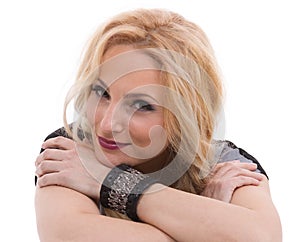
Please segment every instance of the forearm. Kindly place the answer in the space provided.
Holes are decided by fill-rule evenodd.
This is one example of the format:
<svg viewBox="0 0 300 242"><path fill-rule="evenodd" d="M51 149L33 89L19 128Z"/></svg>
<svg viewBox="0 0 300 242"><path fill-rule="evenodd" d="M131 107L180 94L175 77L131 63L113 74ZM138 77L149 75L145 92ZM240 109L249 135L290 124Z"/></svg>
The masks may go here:
<svg viewBox="0 0 300 242"><path fill-rule="evenodd" d="M267 221L274 215L269 216L262 211L257 210L222 202L215 200L187 193L170 188L166 188L157 192L143 195L138 206L138 215L142 220L159 228L173 237L177 241L244 241L253 241L257 242L262 241L266 242L269 241L276 242L281 240L280 236L280 232L270 230L276 230L279 226L274 222L278 218L274 216L274 221ZM160 186L155 184L151 189L155 190L155 186Z"/></svg>
<svg viewBox="0 0 300 242"><path fill-rule="evenodd" d="M171 238L161 231L150 225L142 223L137 223L120 219L113 218L100 215L97 208L92 200L81 194L69 189L61 187L50 186L43 188L37 188L36 195L36 210L38 229L41 242L54 241L81 241L128 241L132 242L137 241L173 241Z"/></svg>

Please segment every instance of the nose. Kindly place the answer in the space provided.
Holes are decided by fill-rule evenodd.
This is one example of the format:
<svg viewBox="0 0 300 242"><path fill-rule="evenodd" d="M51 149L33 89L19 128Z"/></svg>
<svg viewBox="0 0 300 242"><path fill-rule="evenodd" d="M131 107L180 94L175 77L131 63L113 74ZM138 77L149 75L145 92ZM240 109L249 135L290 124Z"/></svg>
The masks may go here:
<svg viewBox="0 0 300 242"><path fill-rule="evenodd" d="M124 117L122 120L122 111L112 103L111 103L106 107L99 107L99 109L97 113L98 116L99 114L99 122L97 125L100 132L101 133L108 136L112 135L114 133L119 133L123 131L124 127Z"/></svg>

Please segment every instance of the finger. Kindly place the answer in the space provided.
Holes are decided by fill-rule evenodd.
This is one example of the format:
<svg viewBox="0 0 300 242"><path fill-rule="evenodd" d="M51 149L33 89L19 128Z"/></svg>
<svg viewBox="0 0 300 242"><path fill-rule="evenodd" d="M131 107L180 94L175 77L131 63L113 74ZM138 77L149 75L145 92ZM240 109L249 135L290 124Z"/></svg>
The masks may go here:
<svg viewBox="0 0 300 242"><path fill-rule="evenodd" d="M242 176L246 177L250 177L260 181L261 180L262 180L264 175L263 174L239 167L235 167L235 168L228 170L223 176L228 178Z"/></svg>
<svg viewBox="0 0 300 242"><path fill-rule="evenodd" d="M214 177L217 178L221 178L225 176L228 171L235 169L239 168L238 167L238 164L240 164L240 161L236 160L232 161L229 161L220 163L220 164L214 173Z"/></svg>
<svg viewBox="0 0 300 242"><path fill-rule="evenodd" d="M241 162L239 165L240 168L246 169L251 171L255 171L257 168L257 164L255 163Z"/></svg>
<svg viewBox="0 0 300 242"><path fill-rule="evenodd" d="M66 138L62 136L57 136L59 137L51 138L47 140L42 144L42 148L45 149L51 148L67 150L69 149L73 149L75 146L75 142L72 140L68 138Z"/></svg>
<svg viewBox="0 0 300 242"><path fill-rule="evenodd" d="M46 174L58 172L62 170L64 170L63 169L65 165L64 163L58 161L54 161L50 160L51 161L44 160L38 167L37 165L36 171L36 175L39 177L41 177L45 175Z"/></svg>
<svg viewBox="0 0 300 242"><path fill-rule="evenodd" d="M232 181L233 185L235 189L243 186L250 185L255 185L255 186L259 185L259 180L256 179L251 177L245 176L238 176L240 177L235 177Z"/></svg>
<svg viewBox="0 0 300 242"><path fill-rule="evenodd" d="M218 167L220 168L227 165L228 164L240 164L241 163L240 160L230 160L232 161L227 161L218 163L217 166Z"/></svg>
<svg viewBox="0 0 300 242"><path fill-rule="evenodd" d="M248 170L252 171L256 170L257 166L255 163L250 163L232 162L224 162L224 164L223 165L219 167L218 171L215 173L215 177L220 178L226 176L227 176L228 172L230 174L234 174L238 175L242 173L243 170ZM235 175L230 175L233 176Z"/></svg>
<svg viewBox="0 0 300 242"><path fill-rule="evenodd" d="M42 153L38 155L35 162L35 166L37 166L44 160L53 160L60 161L68 157L68 150L50 149L45 149Z"/></svg>
<svg viewBox="0 0 300 242"><path fill-rule="evenodd" d="M59 173L48 173L43 176L38 178L37 181L37 186L42 188L43 187L51 185L61 185L60 182L60 178Z"/></svg>
<svg viewBox="0 0 300 242"><path fill-rule="evenodd" d="M253 171L245 170L244 170L242 175L249 177L251 177L260 181L264 179L265 176L261 173Z"/></svg>

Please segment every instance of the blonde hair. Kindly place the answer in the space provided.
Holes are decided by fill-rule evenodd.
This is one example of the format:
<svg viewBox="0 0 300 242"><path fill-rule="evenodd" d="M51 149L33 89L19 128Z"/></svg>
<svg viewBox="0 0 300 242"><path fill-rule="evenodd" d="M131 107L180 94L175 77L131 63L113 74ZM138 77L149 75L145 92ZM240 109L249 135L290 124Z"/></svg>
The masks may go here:
<svg viewBox="0 0 300 242"><path fill-rule="evenodd" d="M175 95L168 95L169 102L174 106L176 115L166 108L164 115L165 122L164 127L167 133L170 149L175 154L181 149L184 158L194 151L194 156L189 156L194 160L182 177L171 186L188 192L199 194L204 188L206 179L205 177L210 171L212 159L209 158L211 144L217 115L220 109L222 101L222 86L213 50L205 34L198 26L179 15L170 11L155 9L138 9L117 15L97 30L89 42L79 69L76 82L70 91L66 99L64 117L66 129L70 132L66 117L66 110L69 103L74 99L75 110L79 113L78 124L85 130L90 133L82 115L84 106L90 93L90 76L99 66L103 61L103 55L110 47L122 44L130 45L137 49L153 48L170 51L169 56L173 64L172 71L161 72L161 77L167 87L184 97L185 104ZM188 139L188 144L182 148L180 144L183 136ZM163 60L160 65L165 65ZM195 118L191 120L192 114ZM192 147L187 148L190 143Z"/></svg>

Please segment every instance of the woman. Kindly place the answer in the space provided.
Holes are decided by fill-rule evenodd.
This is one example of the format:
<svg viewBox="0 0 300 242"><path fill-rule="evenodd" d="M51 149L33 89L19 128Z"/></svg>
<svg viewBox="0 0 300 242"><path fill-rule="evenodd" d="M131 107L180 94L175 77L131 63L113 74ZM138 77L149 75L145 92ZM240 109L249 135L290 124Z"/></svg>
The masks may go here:
<svg viewBox="0 0 300 242"><path fill-rule="evenodd" d="M79 70L77 80L67 97L65 111L73 99L78 116L70 127L65 117L65 128L49 136L42 145L43 151L36 159L37 171L36 209L38 229L41 241L256 241L281 241L281 230L280 221L271 199L268 182L263 170L254 158L229 142L213 140L217 119L221 109L222 99L222 87L212 49L205 35L200 28L177 14L168 11L139 9L118 15L96 31L89 44Z"/></svg>

